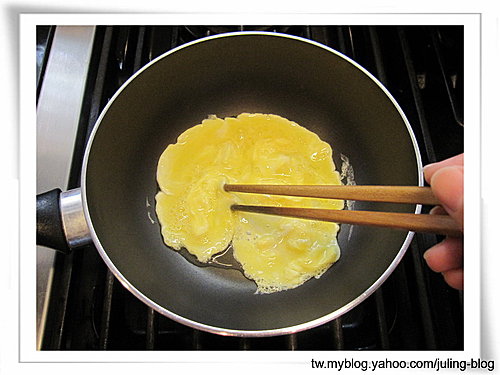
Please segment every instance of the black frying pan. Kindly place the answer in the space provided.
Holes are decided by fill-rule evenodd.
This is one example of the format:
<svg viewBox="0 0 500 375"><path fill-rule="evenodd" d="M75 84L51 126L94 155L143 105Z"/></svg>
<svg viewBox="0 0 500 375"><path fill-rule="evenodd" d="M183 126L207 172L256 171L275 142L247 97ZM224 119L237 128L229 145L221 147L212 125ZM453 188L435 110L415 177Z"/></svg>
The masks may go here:
<svg viewBox="0 0 500 375"><path fill-rule="evenodd" d="M406 118L393 98L380 83L359 65L332 49L308 40L281 34L260 32L242 32L219 35L195 41L168 52L146 66L125 83L108 104L99 118L86 151L82 174L81 199L91 238L107 265L126 288L144 302L166 316L195 328L220 334L246 336L266 336L290 333L320 325L339 316L364 300L389 276L403 256L412 238L412 233L383 228L342 225L339 237L342 256L320 279L312 279L296 289L265 295L254 294L257 286L236 270L197 266L163 243L154 208L154 197L158 190L155 177L158 158L169 143L175 143L178 135L211 114L223 117L248 112L273 113L287 118L313 131L332 146L337 169L341 167L340 154L347 156L354 169L356 183L374 185L422 185L421 161L415 138ZM356 209L419 212L420 206L356 202ZM46 233L37 237L46 245ZM38 220L38 229L44 229L43 220ZM70 223L63 227L68 236ZM45 214L39 211L38 218L45 219Z"/></svg>

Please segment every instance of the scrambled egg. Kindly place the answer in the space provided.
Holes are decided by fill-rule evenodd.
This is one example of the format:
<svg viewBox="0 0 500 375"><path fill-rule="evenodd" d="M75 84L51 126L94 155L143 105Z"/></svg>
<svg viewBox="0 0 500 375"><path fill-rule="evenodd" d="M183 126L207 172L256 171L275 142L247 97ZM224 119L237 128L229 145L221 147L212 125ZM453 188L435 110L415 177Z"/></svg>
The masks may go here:
<svg viewBox="0 0 500 375"><path fill-rule="evenodd" d="M214 255L223 251L232 244L234 257L241 265L246 276L257 283L257 292L269 293L297 287L312 277L319 277L341 256L336 236L340 227L333 223L232 211L231 204L240 204L280 206L295 206L319 208L343 209L344 201L333 200L236 193L227 193L223 188L225 183L252 184L340 184L340 177L334 166L331 147L312 132L287 119L276 115L243 113L235 118L230 117L223 119L212 116L181 134L176 144L169 145L158 160L157 179L161 191L156 195L156 210L161 226L162 234L165 244L179 251L183 246L201 262L208 262Z"/></svg>

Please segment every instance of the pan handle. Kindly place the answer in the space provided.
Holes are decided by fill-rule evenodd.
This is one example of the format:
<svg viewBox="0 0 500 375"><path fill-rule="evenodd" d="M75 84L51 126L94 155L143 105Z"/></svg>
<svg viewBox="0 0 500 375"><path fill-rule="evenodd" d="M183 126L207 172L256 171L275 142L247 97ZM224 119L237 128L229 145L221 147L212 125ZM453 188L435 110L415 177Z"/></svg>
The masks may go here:
<svg viewBox="0 0 500 375"><path fill-rule="evenodd" d="M83 208L80 188L75 189L63 192L59 188L37 195L36 214L37 212L37 244L55 249L67 254L71 252L72 249L90 244L92 242L89 229L83 213Z"/></svg>

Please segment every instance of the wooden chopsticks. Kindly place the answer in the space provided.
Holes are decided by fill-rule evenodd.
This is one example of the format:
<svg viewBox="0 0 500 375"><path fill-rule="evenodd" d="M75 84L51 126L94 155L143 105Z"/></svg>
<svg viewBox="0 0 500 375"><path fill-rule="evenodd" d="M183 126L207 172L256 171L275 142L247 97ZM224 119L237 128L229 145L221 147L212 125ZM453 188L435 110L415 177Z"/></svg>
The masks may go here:
<svg viewBox="0 0 500 375"><path fill-rule="evenodd" d="M337 185L251 185L227 184L223 187L226 191L246 193L308 197L318 198L356 200L365 201L420 204L438 205L439 201L435 197L429 187L404 186Z"/></svg>
<svg viewBox="0 0 500 375"><path fill-rule="evenodd" d="M320 209L310 208L233 205L233 210L317 220L340 223L379 226L421 232L426 232L454 236L461 236L462 232L453 219L447 215L437 215L415 214L383 212ZM318 198L356 200L382 202L439 205L439 201L435 197L429 187L400 186L325 185L253 185L225 184L224 189L230 192L252 193L274 195L296 196Z"/></svg>

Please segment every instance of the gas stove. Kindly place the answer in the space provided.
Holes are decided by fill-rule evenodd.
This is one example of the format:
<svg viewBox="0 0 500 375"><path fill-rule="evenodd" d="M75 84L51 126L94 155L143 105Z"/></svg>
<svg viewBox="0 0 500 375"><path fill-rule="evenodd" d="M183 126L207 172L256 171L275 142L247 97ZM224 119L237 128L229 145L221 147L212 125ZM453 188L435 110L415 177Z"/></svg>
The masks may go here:
<svg viewBox="0 0 500 375"><path fill-rule="evenodd" d="M37 187L39 193L59 185L63 190L78 187L84 149L99 114L110 98L127 79L148 62L172 48L202 37L230 31L261 30L291 34L320 42L350 57L368 70L386 86L405 112L416 136L424 164L444 159L463 152L464 145L463 118L463 26L243 26L229 25L213 26L191 25L187 26L118 26L72 27L41 26L37 27L37 116L38 120ZM384 284L363 303L334 321L300 333L266 338L247 338L225 337L192 329L162 316L139 301L116 280L93 247L75 251L69 255L56 254L44 248L38 249L37 300L38 345L41 350L457 350L463 349L463 294L448 287L439 275L429 270L422 258L423 251L442 239L436 235L416 234L403 260Z"/></svg>

